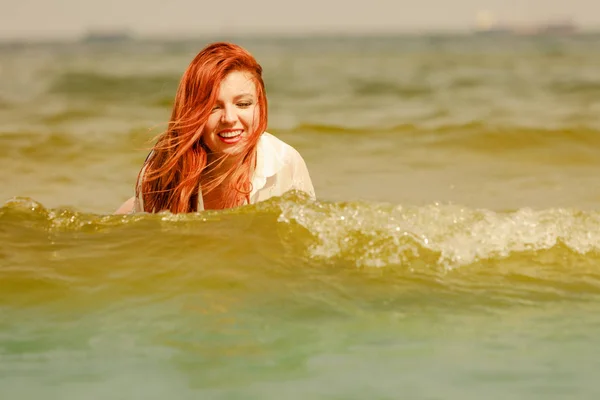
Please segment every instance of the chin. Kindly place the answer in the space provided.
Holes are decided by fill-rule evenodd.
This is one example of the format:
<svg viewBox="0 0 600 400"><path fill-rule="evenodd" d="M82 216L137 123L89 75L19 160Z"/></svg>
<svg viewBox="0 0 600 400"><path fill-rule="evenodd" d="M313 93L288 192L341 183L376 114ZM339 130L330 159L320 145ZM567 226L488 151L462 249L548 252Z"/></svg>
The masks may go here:
<svg viewBox="0 0 600 400"><path fill-rule="evenodd" d="M223 147L219 148L217 152L215 153L226 157L230 157L239 156L243 154L245 146L244 146L240 143L237 144L232 146Z"/></svg>
<svg viewBox="0 0 600 400"><path fill-rule="evenodd" d="M248 145L248 141L247 136L243 136L237 143L227 144L220 142L218 138L207 146L212 154L216 156L219 155L227 157L236 156L242 155L245 151Z"/></svg>

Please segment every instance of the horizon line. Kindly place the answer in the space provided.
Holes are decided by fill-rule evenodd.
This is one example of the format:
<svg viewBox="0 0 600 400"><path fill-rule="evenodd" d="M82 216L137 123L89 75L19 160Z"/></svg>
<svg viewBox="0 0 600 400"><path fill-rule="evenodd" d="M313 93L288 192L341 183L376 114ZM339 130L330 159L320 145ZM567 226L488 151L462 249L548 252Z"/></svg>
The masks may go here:
<svg viewBox="0 0 600 400"><path fill-rule="evenodd" d="M126 28L90 28L82 32L72 33L65 35L55 34L53 35L49 32L41 32L35 35L25 35L4 37L0 36L0 43L4 44L35 43L75 43L84 42L89 36L98 35L121 35L123 39L136 41L155 40L190 40L203 38L226 37L230 38L271 39L283 38L292 39L311 38L367 37L420 36L458 36L483 34L487 32L473 25L472 27L421 28L405 29L328 29L318 28L303 30L256 30L248 32L195 31L179 32L156 32L138 31ZM600 25L594 26L577 26L576 31L564 36L586 35L600 33ZM515 37L520 35L512 33Z"/></svg>

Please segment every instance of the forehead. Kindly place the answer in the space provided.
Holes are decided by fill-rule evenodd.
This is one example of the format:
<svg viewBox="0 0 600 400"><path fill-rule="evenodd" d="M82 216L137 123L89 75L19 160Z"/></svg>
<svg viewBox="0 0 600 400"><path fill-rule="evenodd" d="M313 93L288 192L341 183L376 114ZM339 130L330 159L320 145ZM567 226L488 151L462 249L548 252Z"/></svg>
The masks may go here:
<svg viewBox="0 0 600 400"><path fill-rule="evenodd" d="M250 73L242 71L234 71L226 75L219 87L219 98L224 99L231 98L237 96L247 94L247 95L256 96L256 86L254 82L253 77Z"/></svg>

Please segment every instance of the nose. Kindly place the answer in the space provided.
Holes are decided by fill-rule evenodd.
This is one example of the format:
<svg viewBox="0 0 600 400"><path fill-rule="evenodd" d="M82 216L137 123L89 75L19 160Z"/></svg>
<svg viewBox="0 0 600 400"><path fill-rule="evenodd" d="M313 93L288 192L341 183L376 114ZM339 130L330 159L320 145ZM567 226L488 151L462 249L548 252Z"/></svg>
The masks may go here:
<svg viewBox="0 0 600 400"><path fill-rule="evenodd" d="M229 125L235 123L236 121L237 116L233 107L227 106L225 106L221 118L221 123Z"/></svg>

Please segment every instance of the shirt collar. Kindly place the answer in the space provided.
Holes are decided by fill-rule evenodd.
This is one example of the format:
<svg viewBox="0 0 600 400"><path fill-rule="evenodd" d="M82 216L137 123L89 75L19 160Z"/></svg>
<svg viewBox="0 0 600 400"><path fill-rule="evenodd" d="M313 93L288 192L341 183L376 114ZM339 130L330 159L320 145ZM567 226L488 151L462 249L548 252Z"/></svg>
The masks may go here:
<svg viewBox="0 0 600 400"><path fill-rule="evenodd" d="M265 132L261 136L257 145L257 153L256 166L252 180L252 196L259 190L263 188L266 183L267 178L271 177L280 172L284 165L284 163L279 152L272 142L270 134Z"/></svg>

